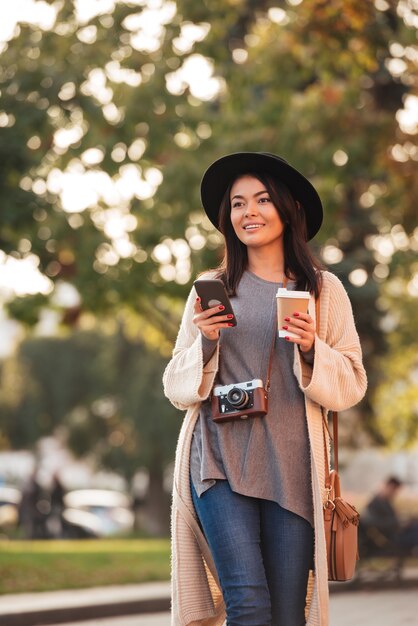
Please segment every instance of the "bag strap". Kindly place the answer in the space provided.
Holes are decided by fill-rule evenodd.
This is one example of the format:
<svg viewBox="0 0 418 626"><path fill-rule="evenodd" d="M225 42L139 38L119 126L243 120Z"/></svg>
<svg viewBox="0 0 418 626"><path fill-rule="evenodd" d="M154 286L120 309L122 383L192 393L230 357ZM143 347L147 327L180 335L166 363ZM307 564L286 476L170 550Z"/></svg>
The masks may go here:
<svg viewBox="0 0 418 626"><path fill-rule="evenodd" d="M325 410L322 411L323 421L323 429L325 468L325 478L326 488L329 490L332 484L330 472L330 465L328 457L325 430L327 431L333 444L334 456L333 463L335 472L338 474L339 465L338 464L338 412L334 411L332 413L333 434L332 438L328 426L326 415L327 415ZM320 297L318 297L315 302L315 306L316 328L318 333L320 326Z"/></svg>
<svg viewBox="0 0 418 626"><path fill-rule="evenodd" d="M271 372L273 356L275 344L276 336L276 322L275 320L273 334L273 338L271 346L269 360L267 372L266 379L265 389L267 393L270 391L270 384Z"/></svg>

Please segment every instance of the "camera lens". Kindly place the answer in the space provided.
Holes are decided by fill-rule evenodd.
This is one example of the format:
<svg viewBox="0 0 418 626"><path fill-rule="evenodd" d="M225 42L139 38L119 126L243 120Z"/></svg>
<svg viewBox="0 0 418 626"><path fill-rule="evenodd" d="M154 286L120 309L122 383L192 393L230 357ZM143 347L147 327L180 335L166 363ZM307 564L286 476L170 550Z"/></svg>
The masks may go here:
<svg viewBox="0 0 418 626"><path fill-rule="evenodd" d="M245 407L248 402L249 398L248 394L245 390L238 388L233 388L228 392L227 397L228 402L233 406L238 408Z"/></svg>

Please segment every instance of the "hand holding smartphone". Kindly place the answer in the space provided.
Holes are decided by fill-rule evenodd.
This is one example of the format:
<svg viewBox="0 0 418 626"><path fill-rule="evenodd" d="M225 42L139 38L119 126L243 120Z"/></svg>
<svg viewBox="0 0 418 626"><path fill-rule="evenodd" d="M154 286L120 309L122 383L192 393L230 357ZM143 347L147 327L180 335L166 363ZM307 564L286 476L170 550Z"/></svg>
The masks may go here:
<svg viewBox="0 0 418 626"><path fill-rule="evenodd" d="M214 316L219 316L232 315L234 316L227 321L234 326L237 324L234 312L223 282L219 279L199 279L194 282L194 286L201 302L200 303L203 311L223 305L224 309L215 313Z"/></svg>

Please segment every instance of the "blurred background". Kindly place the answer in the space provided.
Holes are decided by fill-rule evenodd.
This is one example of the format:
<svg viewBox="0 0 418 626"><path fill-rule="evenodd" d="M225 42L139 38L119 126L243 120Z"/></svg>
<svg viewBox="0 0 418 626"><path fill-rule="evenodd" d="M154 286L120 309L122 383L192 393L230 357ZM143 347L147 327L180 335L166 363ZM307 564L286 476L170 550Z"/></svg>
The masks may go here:
<svg viewBox="0 0 418 626"><path fill-rule="evenodd" d="M0 533L1 592L169 578L168 539L172 463L182 416L163 397L161 376L172 349L185 300L196 274L219 263L223 243L201 209L198 183L209 162L226 153L243 150L269 151L283 156L313 181L325 206L324 226L312 246L325 264L342 280L351 298L369 380L368 394L362 404L340 415L342 485L361 509L390 475L402 483L390 499L402 526L418 517L418 321L417 135L418 131L417 49L418 3L414 0L123 0L16 0L3 8L0 29ZM49 577L55 545L73 559L71 569L56 562ZM373 554L394 552L390 538L367 543ZM90 571L81 553L88 550ZM104 580L94 578L100 568Z"/></svg>

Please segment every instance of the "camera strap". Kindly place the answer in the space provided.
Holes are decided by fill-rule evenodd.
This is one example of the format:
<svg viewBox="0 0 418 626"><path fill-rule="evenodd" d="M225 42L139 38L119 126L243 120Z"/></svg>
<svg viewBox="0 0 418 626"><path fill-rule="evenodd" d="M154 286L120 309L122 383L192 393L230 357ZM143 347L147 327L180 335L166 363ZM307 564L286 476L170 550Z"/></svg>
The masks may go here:
<svg viewBox="0 0 418 626"><path fill-rule="evenodd" d="M266 378L265 390L268 394L270 390L270 383L272 364L273 357L276 340L277 330L277 316L275 313L273 316L273 335L270 352L267 373ZM282 284L285 289L287 286L287 277L285 274Z"/></svg>

